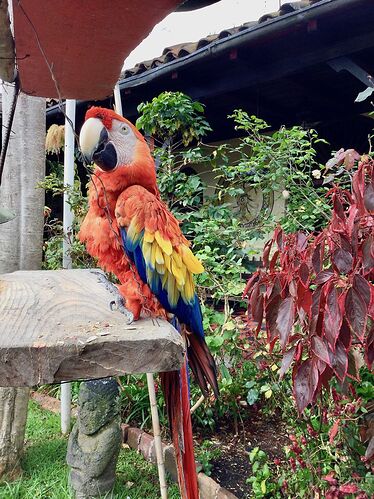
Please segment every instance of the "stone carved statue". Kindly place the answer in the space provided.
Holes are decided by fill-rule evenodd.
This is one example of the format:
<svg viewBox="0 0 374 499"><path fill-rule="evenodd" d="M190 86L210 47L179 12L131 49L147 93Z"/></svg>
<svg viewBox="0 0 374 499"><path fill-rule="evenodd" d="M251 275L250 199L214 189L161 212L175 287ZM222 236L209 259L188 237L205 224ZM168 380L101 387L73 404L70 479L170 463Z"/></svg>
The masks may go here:
<svg viewBox="0 0 374 499"><path fill-rule="evenodd" d="M69 438L67 454L67 462L71 469L69 479L70 485L74 491L76 499L88 499L98 497L111 497L111 491L114 485L116 464L121 444L122 436L120 424L119 405L119 392L117 382L112 378L101 380L93 380L82 383L80 388L78 417Z"/></svg>

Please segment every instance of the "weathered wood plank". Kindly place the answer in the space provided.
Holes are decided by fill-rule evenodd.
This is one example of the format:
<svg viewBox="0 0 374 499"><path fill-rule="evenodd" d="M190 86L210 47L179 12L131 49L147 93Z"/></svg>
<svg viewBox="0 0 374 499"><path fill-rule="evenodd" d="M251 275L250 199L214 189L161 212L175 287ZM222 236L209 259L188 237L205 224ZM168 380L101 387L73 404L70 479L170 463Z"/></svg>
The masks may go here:
<svg viewBox="0 0 374 499"><path fill-rule="evenodd" d="M161 320L142 319L129 325L125 323L124 316L117 311L110 311L109 303L113 298L95 274L88 270L61 270L57 271L21 271L0 275L0 386L28 386L80 379L88 379L128 373L157 372L178 369L182 363L184 347L180 335L168 322Z"/></svg>

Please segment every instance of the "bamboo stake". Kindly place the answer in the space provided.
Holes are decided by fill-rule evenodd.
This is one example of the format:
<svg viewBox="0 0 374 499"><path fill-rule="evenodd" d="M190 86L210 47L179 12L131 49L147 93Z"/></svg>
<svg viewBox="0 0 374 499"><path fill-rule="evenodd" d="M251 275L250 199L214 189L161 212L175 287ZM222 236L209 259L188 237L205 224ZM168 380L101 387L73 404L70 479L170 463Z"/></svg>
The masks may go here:
<svg viewBox="0 0 374 499"><path fill-rule="evenodd" d="M153 431L156 454L156 458L158 469L161 497L163 499L167 499L168 496L164 461L163 454L161 437L159 419L153 375L152 373L147 373L147 383L150 402ZM114 93L115 109L117 113L123 116L121 96L118 81L114 89Z"/></svg>
<svg viewBox="0 0 374 499"><path fill-rule="evenodd" d="M154 440L158 470L160 486L161 498L163 499L167 499L168 496L167 491L167 487L163 454L160 428L158 412L154 382L153 375L152 373L147 373L147 382L150 402L153 428Z"/></svg>

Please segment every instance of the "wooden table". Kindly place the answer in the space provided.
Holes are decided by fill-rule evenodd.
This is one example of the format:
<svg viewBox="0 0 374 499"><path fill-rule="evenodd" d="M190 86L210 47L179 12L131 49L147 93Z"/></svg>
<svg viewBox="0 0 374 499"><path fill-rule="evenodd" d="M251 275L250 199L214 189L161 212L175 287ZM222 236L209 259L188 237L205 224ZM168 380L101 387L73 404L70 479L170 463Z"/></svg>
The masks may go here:
<svg viewBox="0 0 374 499"><path fill-rule="evenodd" d="M59 270L55 271L21 271L0 275L0 386L30 386L82 379L90 379L130 373L160 372L180 369L183 359L184 346L180 335L168 322L161 320L142 319L127 326L123 315L119 312L110 310L109 303L114 298L99 280L97 274L89 270Z"/></svg>

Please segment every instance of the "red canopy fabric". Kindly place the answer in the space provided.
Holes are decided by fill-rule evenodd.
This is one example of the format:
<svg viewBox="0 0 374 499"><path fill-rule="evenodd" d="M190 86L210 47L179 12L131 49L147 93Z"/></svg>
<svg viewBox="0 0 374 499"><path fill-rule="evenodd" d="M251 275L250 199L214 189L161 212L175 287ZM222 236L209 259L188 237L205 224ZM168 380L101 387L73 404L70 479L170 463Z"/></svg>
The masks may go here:
<svg viewBox="0 0 374 499"><path fill-rule="evenodd" d="M102 99L112 94L113 88L118 79L125 58L149 33L153 27L180 4L182 0L79 0L53 0L45 1L25 0L13 0L14 33L21 88L26 94L54 98L87 100L92 99Z"/></svg>

